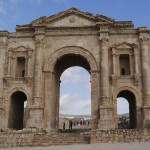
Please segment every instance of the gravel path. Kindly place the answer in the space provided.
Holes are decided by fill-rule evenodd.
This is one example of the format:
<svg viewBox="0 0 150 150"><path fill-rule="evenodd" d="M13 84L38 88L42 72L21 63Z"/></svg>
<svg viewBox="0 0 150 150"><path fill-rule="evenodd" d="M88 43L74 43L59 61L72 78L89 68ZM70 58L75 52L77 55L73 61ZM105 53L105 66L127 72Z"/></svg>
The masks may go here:
<svg viewBox="0 0 150 150"><path fill-rule="evenodd" d="M41 147L22 147L14 148L10 148L0 149L3 150L150 150L150 142L148 143L125 143L109 144L95 144L79 145L71 145L61 146L57 146Z"/></svg>

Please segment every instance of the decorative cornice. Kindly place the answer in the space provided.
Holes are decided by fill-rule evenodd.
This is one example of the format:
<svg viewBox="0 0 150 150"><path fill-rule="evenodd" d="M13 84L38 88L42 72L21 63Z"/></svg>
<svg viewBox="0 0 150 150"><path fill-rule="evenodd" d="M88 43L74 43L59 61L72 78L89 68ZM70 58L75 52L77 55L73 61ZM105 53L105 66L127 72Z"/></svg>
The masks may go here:
<svg viewBox="0 0 150 150"><path fill-rule="evenodd" d="M1 30L3 31L0 31L0 37L7 37L9 33L9 32L5 30Z"/></svg>
<svg viewBox="0 0 150 150"><path fill-rule="evenodd" d="M115 23L114 21L113 27L116 28L134 28L134 26L132 22L133 21L116 21Z"/></svg>

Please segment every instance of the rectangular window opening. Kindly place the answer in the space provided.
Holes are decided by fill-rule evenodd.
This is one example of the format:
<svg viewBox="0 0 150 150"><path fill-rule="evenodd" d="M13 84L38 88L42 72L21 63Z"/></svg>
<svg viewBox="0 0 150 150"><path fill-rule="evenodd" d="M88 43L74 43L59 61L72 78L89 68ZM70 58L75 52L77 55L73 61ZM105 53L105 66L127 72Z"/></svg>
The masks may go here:
<svg viewBox="0 0 150 150"><path fill-rule="evenodd" d="M121 54L119 58L120 60L120 69L121 75L130 75L130 64L129 55L127 54Z"/></svg>
<svg viewBox="0 0 150 150"><path fill-rule="evenodd" d="M25 61L26 61L24 57L18 57L17 60L16 75L16 77L24 77L25 75Z"/></svg>

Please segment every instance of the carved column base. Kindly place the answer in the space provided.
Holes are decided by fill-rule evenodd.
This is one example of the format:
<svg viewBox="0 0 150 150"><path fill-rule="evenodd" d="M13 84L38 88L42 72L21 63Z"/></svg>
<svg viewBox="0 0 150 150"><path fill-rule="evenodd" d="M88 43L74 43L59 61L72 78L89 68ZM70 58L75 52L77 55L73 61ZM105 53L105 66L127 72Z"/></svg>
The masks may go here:
<svg viewBox="0 0 150 150"><path fill-rule="evenodd" d="M143 110L143 114L144 118L143 123L143 128L150 128L150 106L146 107L144 107Z"/></svg>
<svg viewBox="0 0 150 150"><path fill-rule="evenodd" d="M100 117L98 125L98 129L114 129L115 127L115 123L113 115L113 109L110 107L100 106Z"/></svg>
<svg viewBox="0 0 150 150"><path fill-rule="evenodd" d="M27 128L30 127L43 128L44 127L44 123L43 116L44 116L43 112L43 108L39 108L33 107L35 108L28 108L27 113L27 117L26 126Z"/></svg>

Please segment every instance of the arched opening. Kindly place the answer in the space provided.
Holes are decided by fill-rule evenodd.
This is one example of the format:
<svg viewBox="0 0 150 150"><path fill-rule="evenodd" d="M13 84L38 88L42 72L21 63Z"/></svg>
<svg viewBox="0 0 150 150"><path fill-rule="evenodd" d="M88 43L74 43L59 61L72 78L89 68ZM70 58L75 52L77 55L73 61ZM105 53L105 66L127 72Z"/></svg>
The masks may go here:
<svg viewBox="0 0 150 150"><path fill-rule="evenodd" d="M123 124L118 126L118 127L120 126L122 128L130 128L132 129L137 127L136 114L136 100L135 95L131 92L127 90L123 90L125 91L121 91L117 96L117 100L123 100L124 102L122 102L122 106L123 104L124 106L122 110L122 112L124 111L125 113L128 112L126 113L130 112L128 113L130 114L125 114L125 116L122 116L122 120L120 120L121 122L118 121L118 123L122 123ZM127 103L124 101L128 101L128 103ZM129 110L123 110L124 109L128 109ZM118 105L117 107L119 107Z"/></svg>
<svg viewBox="0 0 150 150"><path fill-rule="evenodd" d="M13 93L11 97L10 108L9 115L9 119L8 126L10 129L14 129L18 130L23 129L24 119L24 110L25 104L24 106L26 99L27 101L27 96L25 95L26 94L20 91L16 91L18 92Z"/></svg>
<svg viewBox="0 0 150 150"><path fill-rule="evenodd" d="M90 75L88 71L81 67L72 67L67 69L62 73L60 80L61 78L60 89L60 98L59 117L59 129L65 129L65 130L69 129L69 122L71 119L72 123L72 129L75 130L88 130L90 129L91 109L91 90Z"/></svg>
<svg viewBox="0 0 150 150"><path fill-rule="evenodd" d="M60 106L62 103L62 99L67 98L68 100L66 107L68 106L69 102L73 101L72 102L70 106L70 107L74 105L74 108L77 108L77 103L75 103L81 98L80 96L81 92L84 96L83 91L83 90L81 87L80 94L76 94L70 93L71 96L69 98L69 95L65 95L62 97L61 97L62 95L61 95L63 91L64 90L60 91L61 83L63 84L63 73L65 74L65 70L67 71L68 68L72 69L73 68L76 66L81 67L77 69L82 70L80 74L81 77L83 74L83 70L85 71L86 69L86 73L90 75L90 67L88 62L85 58L80 55L73 54L69 54L67 55L66 55L57 60L54 71L55 85L55 95L54 95L56 99L56 118L56 125L57 129L62 129L63 127L64 122L65 124L65 129L69 129L69 122L71 119L72 123L72 128L74 124L75 125L79 124L79 120L75 120L73 116L70 117L70 120L69 117L69 116L67 117L68 121L67 120L65 121L61 118L61 124L59 116L61 117L61 113L63 113L61 108ZM81 114L82 116L82 118L86 119L83 117L84 113L86 112L79 111L80 107L79 109L75 111L75 110L71 112L77 112L74 114L75 113L71 114L68 109L68 114L69 115L78 115L79 118ZM74 82L75 84L75 80L76 80L74 76L76 74L71 74L72 78L69 79L68 83ZM87 112L88 116L91 116L91 112ZM77 118L81 121L85 123L83 119ZM71 88L69 88L67 92L71 92ZM89 91L90 94L88 96L90 95L90 100L91 98L91 92ZM89 125L88 122L87 120L87 125ZM75 87L72 87L72 91L73 89ZM66 116L64 116L62 117L66 118ZM89 120L90 123L90 119L87 117ZM61 101L60 102L60 97L61 99ZM84 78L83 76L82 80ZM81 82L80 86L82 84ZM63 112L67 112L67 111L65 111ZM61 77L62 75L62 79ZM62 81L60 81L61 79ZM70 99L72 100L69 100ZM76 98L76 101L75 100ZM89 104L89 101L88 102ZM86 108L86 105L85 106Z"/></svg>

